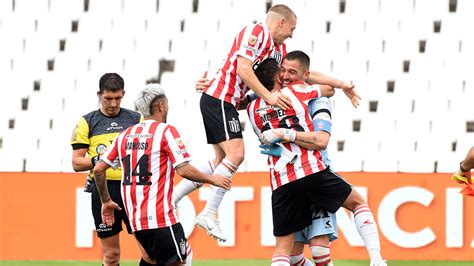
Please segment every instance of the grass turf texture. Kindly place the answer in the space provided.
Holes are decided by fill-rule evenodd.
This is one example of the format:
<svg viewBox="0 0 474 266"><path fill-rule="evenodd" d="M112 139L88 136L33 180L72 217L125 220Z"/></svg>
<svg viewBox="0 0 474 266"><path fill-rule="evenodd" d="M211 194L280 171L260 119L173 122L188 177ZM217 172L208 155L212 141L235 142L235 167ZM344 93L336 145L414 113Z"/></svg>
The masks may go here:
<svg viewBox="0 0 474 266"><path fill-rule="evenodd" d="M0 261L0 266L71 266L94 265L100 265L100 262L64 261ZM193 260L193 266L259 266L266 266L270 265L270 260ZM388 265L393 266L464 266L473 265L473 262L463 261L465 262L453 261L388 261ZM369 265L369 261L351 260L335 260L334 262L335 266L365 266ZM138 265L138 261L123 261L120 266L134 266Z"/></svg>

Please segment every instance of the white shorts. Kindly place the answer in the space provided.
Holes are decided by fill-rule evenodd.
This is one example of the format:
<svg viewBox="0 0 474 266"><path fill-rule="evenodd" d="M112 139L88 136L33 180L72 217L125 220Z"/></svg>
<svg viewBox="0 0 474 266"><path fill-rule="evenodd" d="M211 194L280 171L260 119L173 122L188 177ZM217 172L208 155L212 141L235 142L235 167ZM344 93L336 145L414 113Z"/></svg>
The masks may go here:
<svg viewBox="0 0 474 266"><path fill-rule="evenodd" d="M325 235L329 235L329 240L332 241L338 238L338 233L336 217L336 214L324 210L316 207L313 211L313 217L312 224L300 231L295 233L295 241L300 242L307 244L309 240L317 236Z"/></svg>

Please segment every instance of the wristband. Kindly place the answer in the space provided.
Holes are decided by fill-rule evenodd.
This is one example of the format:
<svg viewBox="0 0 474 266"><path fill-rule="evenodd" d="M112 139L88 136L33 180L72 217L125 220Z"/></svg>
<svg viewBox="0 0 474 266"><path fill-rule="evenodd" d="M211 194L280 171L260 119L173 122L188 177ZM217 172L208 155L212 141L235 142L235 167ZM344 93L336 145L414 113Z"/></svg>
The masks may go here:
<svg viewBox="0 0 474 266"><path fill-rule="evenodd" d="M94 168L99 160L99 157L97 156L95 156L91 158L91 163Z"/></svg>

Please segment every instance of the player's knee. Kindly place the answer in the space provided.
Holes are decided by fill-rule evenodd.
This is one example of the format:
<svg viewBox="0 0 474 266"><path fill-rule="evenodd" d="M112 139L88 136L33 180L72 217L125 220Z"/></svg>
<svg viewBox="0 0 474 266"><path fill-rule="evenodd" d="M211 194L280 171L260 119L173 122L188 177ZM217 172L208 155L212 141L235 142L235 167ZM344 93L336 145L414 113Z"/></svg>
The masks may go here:
<svg viewBox="0 0 474 266"><path fill-rule="evenodd" d="M109 249L104 249L103 253L104 259L104 263L105 261L107 265L118 265L118 264L120 260L120 249L118 248L107 248Z"/></svg>
<svg viewBox="0 0 474 266"><path fill-rule="evenodd" d="M234 165L238 167L243 161L244 159L245 154L243 148L241 151L237 150L236 149L235 153L230 156L228 156L230 161L234 163Z"/></svg>
<svg viewBox="0 0 474 266"><path fill-rule="evenodd" d="M353 189L349 196L346 200L344 206L346 208L352 211L358 207L358 206L367 204L365 200L360 193Z"/></svg>

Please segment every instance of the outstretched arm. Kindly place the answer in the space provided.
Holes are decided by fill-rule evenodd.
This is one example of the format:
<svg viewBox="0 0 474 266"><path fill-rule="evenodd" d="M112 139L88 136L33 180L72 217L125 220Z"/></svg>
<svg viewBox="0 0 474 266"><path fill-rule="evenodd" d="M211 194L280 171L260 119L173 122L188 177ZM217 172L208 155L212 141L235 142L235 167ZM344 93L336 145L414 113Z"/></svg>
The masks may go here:
<svg viewBox="0 0 474 266"><path fill-rule="evenodd" d="M349 99L354 107L358 107L360 102L361 98L356 91L355 86L352 82L347 82L331 77L319 72L314 71L310 71L310 74L306 81L309 84L315 84L328 85L334 88L341 88ZM333 97L334 91L331 96L330 94L326 95L322 94L327 97Z"/></svg>

